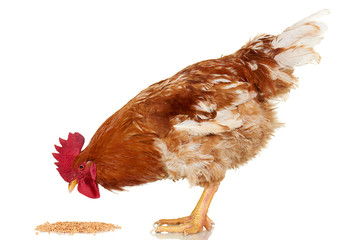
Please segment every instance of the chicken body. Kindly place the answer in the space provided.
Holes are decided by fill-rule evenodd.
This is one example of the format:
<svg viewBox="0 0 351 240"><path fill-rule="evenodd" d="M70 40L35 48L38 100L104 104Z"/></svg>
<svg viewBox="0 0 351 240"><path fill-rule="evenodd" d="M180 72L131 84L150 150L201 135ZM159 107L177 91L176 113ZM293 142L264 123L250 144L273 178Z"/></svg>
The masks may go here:
<svg viewBox="0 0 351 240"><path fill-rule="evenodd" d="M96 182L107 189L123 190L124 186L132 186L167 178L175 180L186 178L193 185L205 187L204 198L189 217L179 220L162 220L159 224L177 224L176 228L160 226L157 231L196 232L201 231L204 225L209 230L211 223L206 214L210 202L227 170L241 165L256 155L266 144L280 124L275 116L274 101L286 97L289 91L297 85L297 78L293 76L294 67L312 62L319 62L320 56L312 49L321 39L326 25L313 20L327 13L326 9L301 21L286 30L280 35L260 35L249 42L236 53L216 59L203 61L187 67L170 78L154 84L141 92L102 124L93 137L88 145L75 160L74 167L85 161L93 161L96 166ZM195 215L202 215L201 219L196 220L197 228L193 230Z"/></svg>
<svg viewBox="0 0 351 240"><path fill-rule="evenodd" d="M224 178L226 170L238 166L253 157L266 143L278 125L272 103L264 98L258 99L259 91L246 78L251 76L241 76L237 74L245 68L245 74L252 75L256 74L250 65L240 61L243 56L231 55L219 59L209 60L195 64L186 68L170 78L155 84L144 90L104 123L93 138L89 146L89 155L95 162L97 166L97 182L107 188L115 189L125 184L120 178L124 180L127 169L121 171L121 165L127 163L131 172L141 164L142 168L131 174L131 184L168 177L175 180L182 178L188 179L191 185L205 186L219 182ZM269 69L257 62L258 66L256 71L264 74L269 78ZM292 77L289 85L279 80L275 80L283 87L292 87L296 79ZM112 166L104 167L107 164L117 165L116 172L109 176ZM261 36L258 41L264 41L271 36ZM255 54L264 54L256 50ZM248 49L247 53L251 54L252 50ZM272 91L279 91L282 89L272 89Z"/></svg>

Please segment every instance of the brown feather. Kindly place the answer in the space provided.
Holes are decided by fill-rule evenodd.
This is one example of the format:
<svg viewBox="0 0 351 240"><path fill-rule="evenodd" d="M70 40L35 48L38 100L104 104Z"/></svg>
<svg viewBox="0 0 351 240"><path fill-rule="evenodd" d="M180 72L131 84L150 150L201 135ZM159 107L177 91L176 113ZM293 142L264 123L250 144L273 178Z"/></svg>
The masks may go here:
<svg viewBox="0 0 351 240"><path fill-rule="evenodd" d="M123 190L124 186L132 186L167 178L176 179L187 178L192 185L206 186L220 182L224 177L227 169L238 167L256 155L266 144L280 124L277 119L273 100L286 97L290 90L296 86L298 80L293 74L294 66L286 65L286 57L295 56L291 48L305 51L304 54L314 54L313 49L303 49L303 46L274 47L274 44L281 44L281 36L260 35L249 42L236 53L216 59L207 60L189 66L169 78L154 84L142 91L122 108L105 121L97 131L88 146L76 160L76 165L83 161L90 160L95 162L97 170L97 182L107 189ZM313 61L303 57L304 64ZM320 57L316 54L311 56Z"/></svg>

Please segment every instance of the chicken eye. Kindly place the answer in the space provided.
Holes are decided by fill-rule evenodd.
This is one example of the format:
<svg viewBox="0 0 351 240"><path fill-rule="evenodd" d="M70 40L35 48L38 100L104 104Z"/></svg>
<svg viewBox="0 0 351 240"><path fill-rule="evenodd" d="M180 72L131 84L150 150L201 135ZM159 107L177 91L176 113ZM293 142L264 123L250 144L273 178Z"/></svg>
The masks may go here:
<svg viewBox="0 0 351 240"><path fill-rule="evenodd" d="M83 170L84 169L84 165L82 163L79 167L79 170Z"/></svg>

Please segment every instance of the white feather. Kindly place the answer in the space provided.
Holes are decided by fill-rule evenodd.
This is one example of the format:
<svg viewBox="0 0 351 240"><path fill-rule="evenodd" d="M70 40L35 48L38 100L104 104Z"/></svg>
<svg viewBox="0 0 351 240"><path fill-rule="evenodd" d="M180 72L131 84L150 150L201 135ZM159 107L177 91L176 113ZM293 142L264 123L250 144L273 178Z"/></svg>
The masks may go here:
<svg viewBox="0 0 351 240"><path fill-rule="evenodd" d="M327 26L321 22L316 22L316 20L325 15L329 14L329 10L324 9L300 21L288 28L281 34L276 37L272 42L272 46L275 48L285 48L288 49L275 56L275 60L284 67L291 67L303 65L309 63L318 63L320 59L319 53L314 52L313 47L319 43L323 38L323 33L327 30Z"/></svg>
<svg viewBox="0 0 351 240"><path fill-rule="evenodd" d="M222 78L218 78L216 80L215 78L212 82L215 84L222 83L228 83L233 82L231 80Z"/></svg>
<svg viewBox="0 0 351 240"><path fill-rule="evenodd" d="M298 48L293 48L285 51L279 54L275 57L275 59L280 65L287 66L299 66L304 65L310 63L319 63L320 59L320 58L319 54L313 51L313 49L309 48L300 47Z"/></svg>
<svg viewBox="0 0 351 240"><path fill-rule="evenodd" d="M186 120L173 126L179 131L186 131L193 135L198 135L217 134L228 131L230 131L243 125L243 122L238 113L234 114L232 110L224 109L217 112L217 117L209 121L199 122L192 120Z"/></svg>
<svg viewBox="0 0 351 240"><path fill-rule="evenodd" d="M319 18L325 15L329 14L329 10L324 9L298 22L292 26L288 28L281 34L276 37L272 42L273 48L288 48L292 46L301 46L303 45L307 47L312 47L318 44L322 40L324 32L327 30L327 26L322 22L314 22Z"/></svg>

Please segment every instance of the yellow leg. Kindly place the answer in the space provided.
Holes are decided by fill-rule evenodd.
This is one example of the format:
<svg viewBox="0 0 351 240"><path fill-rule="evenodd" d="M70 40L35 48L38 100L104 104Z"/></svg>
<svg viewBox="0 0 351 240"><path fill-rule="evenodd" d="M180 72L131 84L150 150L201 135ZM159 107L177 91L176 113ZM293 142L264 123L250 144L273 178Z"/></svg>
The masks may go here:
<svg viewBox="0 0 351 240"><path fill-rule="evenodd" d="M191 215L186 217L175 219L162 219L156 222L157 228L156 226L155 232L176 232L180 233L189 234L196 233L202 231L204 226L209 231L212 227L213 223L211 219L207 215L208 209L212 200L212 199L218 188L220 184L216 184L205 188L201 196L201 197ZM168 226L162 226L166 224Z"/></svg>

